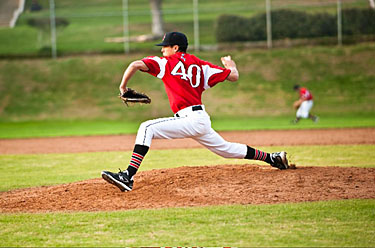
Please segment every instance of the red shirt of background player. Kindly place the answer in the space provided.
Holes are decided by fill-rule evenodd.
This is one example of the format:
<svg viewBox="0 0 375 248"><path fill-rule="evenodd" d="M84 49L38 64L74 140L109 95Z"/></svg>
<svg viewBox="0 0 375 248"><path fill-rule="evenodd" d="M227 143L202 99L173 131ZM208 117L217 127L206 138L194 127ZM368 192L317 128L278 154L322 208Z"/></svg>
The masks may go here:
<svg viewBox="0 0 375 248"><path fill-rule="evenodd" d="M309 90L305 88L301 87L299 91L300 99L305 100L312 100L313 98L313 97Z"/></svg>
<svg viewBox="0 0 375 248"><path fill-rule="evenodd" d="M187 107L202 104L202 99L201 101L203 91L214 86L218 83L224 81L232 71L200 59L193 55L181 52L177 52L176 54L164 57L152 56L142 59L149 69L148 73L161 79L164 83L172 111L175 113Z"/></svg>

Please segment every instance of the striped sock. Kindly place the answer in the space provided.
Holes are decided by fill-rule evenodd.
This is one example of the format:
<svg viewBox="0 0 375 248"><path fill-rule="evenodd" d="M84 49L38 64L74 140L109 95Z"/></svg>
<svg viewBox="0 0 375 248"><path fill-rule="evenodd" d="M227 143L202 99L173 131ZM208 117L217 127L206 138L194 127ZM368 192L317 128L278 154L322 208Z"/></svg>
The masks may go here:
<svg viewBox="0 0 375 248"><path fill-rule="evenodd" d="M138 170L141 164L144 157L144 156L141 155L137 153L133 152L130 163L129 162L129 166L131 166L135 168L137 170Z"/></svg>
<svg viewBox="0 0 375 248"><path fill-rule="evenodd" d="M145 156L148 151L149 147L141 145L135 145L129 165L127 169L130 178L132 178L137 172Z"/></svg>
<svg viewBox="0 0 375 248"><path fill-rule="evenodd" d="M245 159L259 160L264 161L270 164L272 163L271 159L270 154L251 147L247 146L248 150L247 151L247 156L246 154Z"/></svg>
<svg viewBox="0 0 375 248"><path fill-rule="evenodd" d="M267 153L264 152L259 150L255 149L255 153L254 160L260 160L265 161L266 157L267 157Z"/></svg>

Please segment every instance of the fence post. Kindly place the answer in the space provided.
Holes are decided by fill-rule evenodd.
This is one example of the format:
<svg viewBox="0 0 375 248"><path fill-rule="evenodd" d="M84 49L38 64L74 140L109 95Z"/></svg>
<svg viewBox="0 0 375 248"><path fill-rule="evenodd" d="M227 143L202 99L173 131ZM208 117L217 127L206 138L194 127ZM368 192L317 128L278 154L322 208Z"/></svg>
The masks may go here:
<svg viewBox="0 0 375 248"><path fill-rule="evenodd" d="M129 27L128 10L128 0L124 0L122 1L123 17L123 27L124 45L124 51L125 53L129 53L130 49L129 42L130 42L129 37Z"/></svg>
<svg viewBox="0 0 375 248"><path fill-rule="evenodd" d="M54 60L57 56L56 49L56 29L55 12L55 5L54 0L49 0L50 10L50 19L51 37L51 49L52 57Z"/></svg>
<svg viewBox="0 0 375 248"><path fill-rule="evenodd" d="M193 4L194 22L194 48L196 52L199 51L200 46L199 33L199 21L198 4L198 0L193 0Z"/></svg>
<svg viewBox="0 0 375 248"><path fill-rule="evenodd" d="M337 35L338 45L341 46L342 44L342 7L341 0L337 0Z"/></svg>
<svg viewBox="0 0 375 248"><path fill-rule="evenodd" d="M271 14L271 0L266 0L266 16L267 34L267 46L268 48L272 48L272 31Z"/></svg>

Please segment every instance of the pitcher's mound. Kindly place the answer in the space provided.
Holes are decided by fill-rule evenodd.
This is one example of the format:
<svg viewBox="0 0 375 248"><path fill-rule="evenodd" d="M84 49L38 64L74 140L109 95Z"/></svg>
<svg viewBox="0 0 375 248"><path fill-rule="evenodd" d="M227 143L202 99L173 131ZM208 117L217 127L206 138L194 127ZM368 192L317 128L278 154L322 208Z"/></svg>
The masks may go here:
<svg viewBox="0 0 375 248"><path fill-rule="evenodd" d="M312 201L359 198L366 199L375 197L374 183L375 173L375 168L309 167L300 167L295 170L287 170L281 171L268 166L246 165L224 165L219 166L184 167L169 169L147 171L138 173L136 177L133 192L122 192L117 188L100 178L60 185L23 189L0 193L0 212L39 212L62 211L106 211L136 209L174 207L218 205L243 204L259 204Z"/></svg>

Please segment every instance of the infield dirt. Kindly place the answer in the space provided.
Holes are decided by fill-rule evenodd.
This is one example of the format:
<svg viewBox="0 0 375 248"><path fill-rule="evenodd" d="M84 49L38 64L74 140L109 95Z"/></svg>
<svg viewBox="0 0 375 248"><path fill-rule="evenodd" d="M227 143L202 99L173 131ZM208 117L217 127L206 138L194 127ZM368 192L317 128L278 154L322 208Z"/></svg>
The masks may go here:
<svg viewBox="0 0 375 248"><path fill-rule="evenodd" d="M67 184L14 190L0 193L0 212L43 212L66 211L108 211L134 209L176 207L242 204L271 204L275 203L349 199L375 199L375 168L309 167L298 165L296 170L289 170L281 171L269 166L252 165L250 160L248 165L220 165L154 170L141 172L136 175L133 191L124 193L112 185L99 178ZM295 145L362 144L375 144L375 129L369 128L351 129L288 131L226 132L221 134L228 140L247 143L252 140L251 145ZM97 136L95 137L80 137L14 140L0 140L0 154L39 153L36 149L30 150L30 143L35 145L34 140L46 148L45 153L52 152L73 152L70 147L75 147L77 152L89 151L124 150L131 149L134 141L134 136ZM187 140L168 141L154 142L152 149L195 147L196 145ZM10 143L18 142L17 148L12 150ZM67 149L63 151L64 144L68 145ZM67 144L72 144L72 140L77 141L72 145ZM113 148L113 142L117 148ZM99 145L94 149L95 144Z"/></svg>

